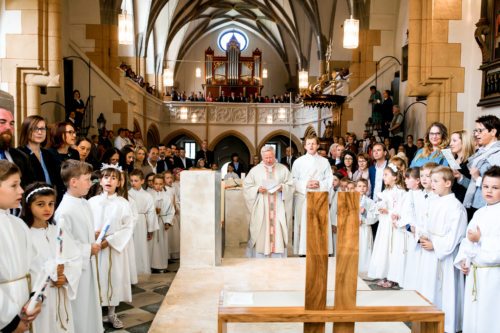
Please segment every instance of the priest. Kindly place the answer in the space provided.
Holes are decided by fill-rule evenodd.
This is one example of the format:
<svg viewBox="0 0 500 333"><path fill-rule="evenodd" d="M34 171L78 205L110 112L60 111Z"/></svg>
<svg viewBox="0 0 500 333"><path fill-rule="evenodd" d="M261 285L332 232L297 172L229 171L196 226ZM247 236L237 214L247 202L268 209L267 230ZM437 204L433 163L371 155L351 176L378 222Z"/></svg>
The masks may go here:
<svg viewBox="0 0 500 333"><path fill-rule="evenodd" d="M292 178L290 172L287 167L277 162L275 155L275 147L266 144L261 150L262 162L251 169L244 181L244 197L248 208L251 213L250 224L250 239L248 243L248 257L264 258L268 257L279 258L283 258L287 256L288 233L288 224L291 220L292 212L292 204L294 188Z"/></svg>
<svg viewBox="0 0 500 333"><path fill-rule="evenodd" d="M297 159L293 165L292 169L292 173L295 189L294 236L294 254L302 255L306 255L307 219L307 192L314 191L331 192L333 183L333 176L330 165L327 159L317 154L319 146L319 140L317 135L305 137L305 146L306 154ZM329 254L333 253L333 244L332 235L330 232L329 237Z"/></svg>

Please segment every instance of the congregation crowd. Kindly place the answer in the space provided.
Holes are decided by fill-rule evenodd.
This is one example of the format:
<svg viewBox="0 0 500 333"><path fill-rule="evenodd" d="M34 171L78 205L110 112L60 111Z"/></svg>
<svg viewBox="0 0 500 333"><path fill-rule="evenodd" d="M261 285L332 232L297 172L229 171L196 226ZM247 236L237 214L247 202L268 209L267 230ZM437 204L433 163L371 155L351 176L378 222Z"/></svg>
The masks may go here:
<svg viewBox="0 0 500 333"><path fill-rule="evenodd" d="M306 255L306 195L308 191L328 191L330 196L330 253L335 254L336 217L338 193L344 191L360 192L360 210L359 271L385 288L399 287L417 291L445 311L445 332L490 332L499 298L497 288L500 278L500 227L497 216L500 212L500 120L494 116L482 116L477 119L472 133L466 130L450 133L442 123L433 123L415 145L411 135L403 145L397 118L385 139L366 131L359 141L353 133L335 139L328 151L320 149L318 136L304 138L305 155L297 157L290 146L278 162L274 146L265 145L248 167L234 153L225 179L242 177L244 196L250 211L248 255L252 257L286 257L290 242L295 255ZM138 282L138 275L166 272L170 260L180 259L180 174L185 170L220 169L205 139L194 159L187 158L184 147L160 145L146 148L139 133L132 133L125 128L119 129L116 136L105 130L90 139L77 137L77 131L71 122L61 122L49 127L43 116L27 116L21 124L17 148L13 147L14 122L12 101L0 100L0 247L5 255L0 256L0 332L25 332L31 325L34 332L103 332L103 320L117 329L124 327L115 312L116 305L132 300L131 285ZM293 224L293 239L288 240L288 228ZM446 147L450 149L453 161L445 154ZM400 108L394 107L393 113L396 119Z"/></svg>

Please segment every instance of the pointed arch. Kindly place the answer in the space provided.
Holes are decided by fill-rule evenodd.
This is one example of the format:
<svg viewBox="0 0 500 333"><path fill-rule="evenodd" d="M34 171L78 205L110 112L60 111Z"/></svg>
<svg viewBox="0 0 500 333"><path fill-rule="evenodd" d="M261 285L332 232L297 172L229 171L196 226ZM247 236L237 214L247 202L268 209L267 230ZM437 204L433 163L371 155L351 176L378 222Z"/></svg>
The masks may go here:
<svg viewBox="0 0 500 333"><path fill-rule="evenodd" d="M150 147L158 145L160 142L160 135L159 130L156 124L155 125L154 123L150 125L147 132L146 143L147 147Z"/></svg>
<svg viewBox="0 0 500 333"><path fill-rule="evenodd" d="M234 130L230 130L222 133L210 141L209 146L209 150L213 150L216 145L223 139L229 136L233 136L239 139L245 144L248 149L250 153L250 155L255 155L256 153L255 147L251 143L246 136L239 132Z"/></svg>
<svg viewBox="0 0 500 333"><path fill-rule="evenodd" d="M161 140L161 143L167 144L173 139L179 136L184 135L185 135L192 138L196 141L196 144L201 146L202 142L202 139L192 131L185 129L180 129L172 132L171 132Z"/></svg>
<svg viewBox="0 0 500 333"><path fill-rule="evenodd" d="M271 139L272 138L278 136L290 137L290 132L280 129L281 130L276 130L268 134L262 139L258 145L256 150L258 154L265 143ZM295 144L297 148L299 153L303 153L303 147L302 140L298 138L293 134L291 134L291 138L293 143Z"/></svg>

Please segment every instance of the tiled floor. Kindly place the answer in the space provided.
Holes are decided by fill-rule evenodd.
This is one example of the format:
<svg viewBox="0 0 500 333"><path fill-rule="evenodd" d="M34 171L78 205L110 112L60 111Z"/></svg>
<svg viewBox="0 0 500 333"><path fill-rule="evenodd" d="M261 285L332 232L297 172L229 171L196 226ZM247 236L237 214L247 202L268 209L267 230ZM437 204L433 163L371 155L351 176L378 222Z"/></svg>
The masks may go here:
<svg viewBox="0 0 500 333"><path fill-rule="evenodd" d="M140 276L138 284L132 287L132 303L122 303L117 307L116 312L119 318L124 324L124 328L119 330L113 329L110 324L106 323L104 325L107 332L123 333L127 332L132 333L147 333L155 315L162 302L179 267L179 261L173 261L168 268L169 272L160 274L154 274L147 276Z"/></svg>

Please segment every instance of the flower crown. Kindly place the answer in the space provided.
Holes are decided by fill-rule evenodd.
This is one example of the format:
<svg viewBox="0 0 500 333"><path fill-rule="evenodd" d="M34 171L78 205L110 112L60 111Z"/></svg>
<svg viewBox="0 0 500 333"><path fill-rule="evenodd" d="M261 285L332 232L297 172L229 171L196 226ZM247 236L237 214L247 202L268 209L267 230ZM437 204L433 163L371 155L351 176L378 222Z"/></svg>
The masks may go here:
<svg viewBox="0 0 500 333"><path fill-rule="evenodd" d="M41 187L36 189L29 193L26 197L26 202L28 202L30 197L34 194L41 191L48 190L54 191L54 189L50 187L46 186L45 187Z"/></svg>
<svg viewBox="0 0 500 333"><path fill-rule="evenodd" d="M120 172L122 172L123 171L121 166L112 164L102 163L102 166L100 170L101 171L108 169L115 169L119 171Z"/></svg>
<svg viewBox="0 0 500 333"><path fill-rule="evenodd" d="M391 169L394 173L397 173L399 171L396 165L392 163L389 163L387 167Z"/></svg>

